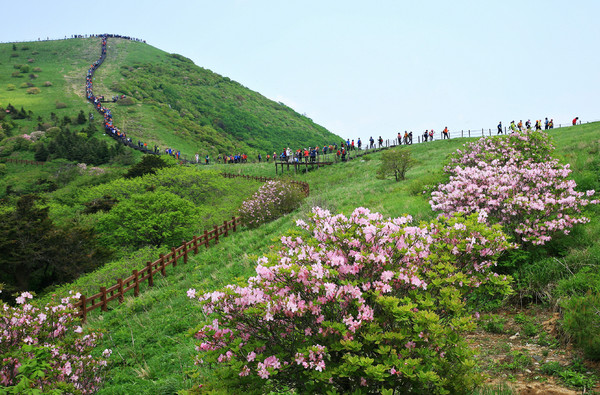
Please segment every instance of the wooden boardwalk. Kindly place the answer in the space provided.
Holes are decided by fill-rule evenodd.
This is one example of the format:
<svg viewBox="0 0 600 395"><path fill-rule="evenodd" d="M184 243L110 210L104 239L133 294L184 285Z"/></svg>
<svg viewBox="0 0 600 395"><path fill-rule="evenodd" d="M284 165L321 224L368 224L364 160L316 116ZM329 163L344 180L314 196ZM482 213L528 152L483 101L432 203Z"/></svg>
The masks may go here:
<svg viewBox="0 0 600 395"><path fill-rule="evenodd" d="M313 162L293 162L295 161L290 162L284 161L286 162L275 162L276 174L278 174L279 165L281 168L281 172L283 175L286 165L289 172L291 166L293 169L297 174L299 168L303 172L308 172L309 166L312 170L315 167L319 168L327 165L331 165L335 162L331 161Z"/></svg>

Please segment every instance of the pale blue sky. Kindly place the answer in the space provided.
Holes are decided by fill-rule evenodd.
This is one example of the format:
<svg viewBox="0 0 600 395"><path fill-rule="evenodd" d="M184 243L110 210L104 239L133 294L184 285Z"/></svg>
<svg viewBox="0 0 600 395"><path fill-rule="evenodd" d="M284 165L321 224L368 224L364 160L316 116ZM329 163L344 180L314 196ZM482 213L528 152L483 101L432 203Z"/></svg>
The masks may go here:
<svg viewBox="0 0 600 395"><path fill-rule="evenodd" d="M584 121L599 120L600 68L600 0L472 1L328 1L174 0L158 3L143 1L29 1L25 4L13 1L3 3L0 41L25 41L48 37L57 38L78 34L107 32L137 37L162 50L191 58L196 64L233 79L273 100L281 101L342 137L367 139L370 135L391 138L399 131L441 130L447 125L451 130L493 128L501 121L554 118L555 123L568 123L577 115Z"/></svg>

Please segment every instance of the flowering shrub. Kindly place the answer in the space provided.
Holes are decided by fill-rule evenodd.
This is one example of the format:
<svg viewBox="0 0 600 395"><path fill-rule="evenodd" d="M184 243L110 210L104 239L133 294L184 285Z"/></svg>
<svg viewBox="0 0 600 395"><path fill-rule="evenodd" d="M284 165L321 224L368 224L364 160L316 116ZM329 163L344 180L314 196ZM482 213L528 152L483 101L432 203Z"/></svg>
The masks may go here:
<svg viewBox="0 0 600 395"><path fill-rule="evenodd" d="M0 353L2 357L0 364L0 383L5 389L6 393L36 393L34 388L45 392L87 394L96 392L100 385L103 371L107 364L111 351L106 349L100 357L90 355L101 335L98 331L84 334L71 303L79 299L79 294L63 299L61 303L51 303L42 308L35 307L28 302L33 296L25 291L16 300L16 307L3 304L0 314Z"/></svg>
<svg viewBox="0 0 600 395"><path fill-rule="evenodd" d="M247 226L252 228L275 219L296 209L300 204L303 197L301 190L297 185L277 180L271 180L262 185L258 191L248 200L243 203L240 212L242 218L242 222Z"/></svg>
<svg viewBox="0 0 600 395"><path fill-rule="evenodd" d="M505 294L510 291L509 278L497 276L490 271L498 254L511 247L497 225L489 226L483 217L459 215L439 218L428 224L412 225L410 216L384 220L381 215L362 208L357 208L349 218L314 207L310 222L297 221L302 230L281 239L281 248L258 260L255 277L250 278L246 286L230 285L221 290L199 296L200 305L212 320L200 326L195 336L199 341L197 362L222 366L220 380L233 380L238 391L243 392L261 385L323 393L330 391L368 393L397 389L401 392L434 393L461 392L474 386L478 377L474 370L475 362L462 334L473 327L471 317L465 308L464 297L474 290ZM190 289L187 296L196 299L196 290Z"/></svg>
<svg viewBox="0 0 600 395"><path fill-rule="evenodd" d="M551 158L550 153L553 148L549 142L549 138L546 133L526 131L514 133L506 138L485 138L469 144L465 150L459 150L445 169L450 176L449 183L439 185L437 190L432 193L431 205L433 209L449 214L454 212L469 213L483 212L493 221L503 225L507 233L512 235L519 243L545 244L556 231L563 231L566 235L575 224L590 221L580 213L584 206L599 201L589 199L596 191L579 192L575 190L576 182L567 178L571 171L568 165L560 165L557 160Z"/></svg>

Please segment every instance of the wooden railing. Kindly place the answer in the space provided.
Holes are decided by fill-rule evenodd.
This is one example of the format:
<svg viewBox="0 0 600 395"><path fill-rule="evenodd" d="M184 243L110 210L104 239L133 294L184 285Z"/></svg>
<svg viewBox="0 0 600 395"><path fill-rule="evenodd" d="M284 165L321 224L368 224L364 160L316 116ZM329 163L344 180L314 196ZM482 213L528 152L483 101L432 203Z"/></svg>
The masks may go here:
<svg viewBox="0 0 600 395"><path fill-rule="evenodd" d="M222 176L226 178L234 178L239 177L247 179L252 179L263 182L277 180L281 180L280 178L276 178L257 176L250 176L237 174L225 173L221 173ZM292 180L286 180L290 183L299 186L306 197L308 197L310 193L310 188L308 183L300 181Z"/></svg>
<svg viewBox="0 0 600 395"><path fill-rule="evenodd" d="M45 162L39 161L35 161L22 159L6 158L2 158L0 161L3 161L7 163L24 164L40 166L44 166Z"/></svg>
<svg viewBox="0 0 600 395"><path fill-rule="evenodd" d="M100 287L100 292L88 297L81 295L79 301L74 304L78 311L78 315L81 316L83 322L87 321L87 316L89 312L99 308L103 311L107 311L107 306L109 302L116 300L122 303L124 299L124 294L133 290L133 295L137 297L140 291L138 286L147 281L149 286L153 286L155 275L159 273L163 276L166 276L166 268L171 265L175 267L182 259L184 264L188 262L188 255L192 252L197 255L200 247L209 248L210 242L214 240L214 244L218 243L220 237L226 237L232 232L236 232L237 228L240 224L240 217L234 217L229 221L224 221L223 225L214 227L211 231L205 230L201 236L196 236L190 241L184 241L180 247L172 247L171 252L167 254L160 254L159 259L153 262L147 262L145 267L140 270L133 270L132 275L124 279L119 278L116 284L109 287Z"/></svg>

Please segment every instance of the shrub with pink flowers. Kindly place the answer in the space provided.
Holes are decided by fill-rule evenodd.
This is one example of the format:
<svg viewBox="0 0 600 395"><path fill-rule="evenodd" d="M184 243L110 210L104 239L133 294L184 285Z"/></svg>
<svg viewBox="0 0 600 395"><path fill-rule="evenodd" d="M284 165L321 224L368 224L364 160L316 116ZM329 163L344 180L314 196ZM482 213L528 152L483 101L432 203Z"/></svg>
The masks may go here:
<svg viewBox="0 0 600 395"><path fill-rule="evenodd" d="M349 218L315 207L308 223L298 220L298 229L281 238L281 246L257 261L256 276L250 278L245 286L229 285L220 290L197 296L194 289L188 290L188 297L200 300L200 306L208 316L207 322L199 326L195 336L199 341L197 363L215 367L220 385L234 385L239 392L291 389L304 393L389 393L393 391L423 393L454 393L467 391L478 382L473 355L464 338L464 332L473 328L473 318L463 302L474 291L507 295L510 291L510 278L496 275L491 270L499 254L511 247L498 225L491 226L479 215L441 217L429 223L413 224L410 215L388 220L363 208L356 209Z"/></svg>
<svg viewBox="0 0 600 395"><path fill-rule="evenodd" d="M467 214L480 212L488 216L491 222L503 225L505 232L513 236L517 242L541 245L549 241L556 232L568 233L575 224L589 222L588 218L582 214L582 208L591 203L596 204L599 200L592 200L595 191L580 192L576 190L576 182L567 178L571 171L568 164L562 165L550 155L553 149L549 136L544 132L525 131L514 133L505 137L484 138L468 145L454 155L445 170L450 177L449 182L439 185L437 190L433 192L430 203L433 209L448 214L458 212Z"/></svg>
<svg viewBox="0 0 600 395"><path fill-rule="evenodd" d="M240 212L242 218L242 222L247 226L252 228L257 227L262 224L273 220L296 209L300 204L303 198L303 194L298 185L278 180L271 180L263 184L257 192L248 200L243 203Z"/></svg>
<svg viewBox="0 0 600 395"><path fill-rule="evenodd" d="M0 364L0 383L4 388L1 393L15 394L32 393L60 393L87 394L96 392L100 385L111 350L105 350L100 356L91 356L101 335L99 332L89 332L83 330L72 306L78 299L79 294L63 299L61 303L51 303L40 308L30 304L31 294L25 291L16 300L17 304L13 307L3 303L0 314L0 353L2 357Z"/></svg>

